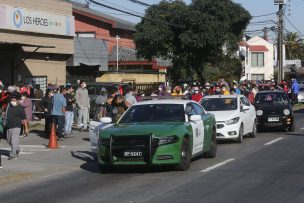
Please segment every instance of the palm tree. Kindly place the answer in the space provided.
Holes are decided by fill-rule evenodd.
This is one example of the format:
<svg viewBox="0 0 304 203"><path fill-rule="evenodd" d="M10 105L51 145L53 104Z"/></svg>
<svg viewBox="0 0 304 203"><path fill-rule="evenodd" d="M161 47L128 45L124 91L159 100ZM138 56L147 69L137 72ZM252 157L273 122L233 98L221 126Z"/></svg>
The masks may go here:
<svg viewBox="0 0 304 203"><path fill-rule="evenodd" d="M286 59L288 60L299 59L303 59L304 57L304 42L302 38L300 37L299 33L295 32L289 32L284 35L285 46L286 52Z"/></svg>

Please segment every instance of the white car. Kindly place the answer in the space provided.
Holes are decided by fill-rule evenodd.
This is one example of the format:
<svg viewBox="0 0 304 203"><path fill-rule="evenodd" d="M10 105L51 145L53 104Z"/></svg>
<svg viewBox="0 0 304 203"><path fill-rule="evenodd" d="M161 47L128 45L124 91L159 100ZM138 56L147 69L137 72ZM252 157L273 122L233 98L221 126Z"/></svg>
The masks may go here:
<svg viewBox="0 0 304 203"><path fill-rule="evenodd" d="M299 89L298 98L298 102L300 103L304 103L304 87L303 86Z"/></svg>
<svg viewBox="0 0 304 203"><path fill-rule="evenodd" d="M256 125L256 112L255 108L244 95L211 95L209 96L205 96L200 102L204 109L215 116L216 121L217 133L217 140L235 140L240 144L243 140L243 135L249 135L252 137L256 137L257 130Z"/></svg>
<svg viewBox="0 0 304 203"><path fill-rule="evenodd" d="M101 117L100 122L94 121L90 121L89 125L89 129L90 145L91 152L96 153L97 153L98 137L99 131L100 131L109 127L113 126L113 125L110 118L102 118Z"/></svg>

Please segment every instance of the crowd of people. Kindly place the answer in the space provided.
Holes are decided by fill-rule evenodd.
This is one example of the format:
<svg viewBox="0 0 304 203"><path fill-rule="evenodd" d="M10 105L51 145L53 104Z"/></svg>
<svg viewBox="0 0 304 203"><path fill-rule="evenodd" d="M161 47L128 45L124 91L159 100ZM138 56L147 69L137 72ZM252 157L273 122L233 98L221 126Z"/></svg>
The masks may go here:
<svg viewBox="0 0 304 203"><path fill-rule="evenodd" d="M19 136L28 136L29 132L29 122L33 121L33 112L39 114L34 114L37 119L45 118L45 124L44 132L48 136L50 132L52 123L56 126L58 140L63 141L65 136L71 135L73 133L72 129L76 129L80 131L88 131L89 114L93 111L93 116L95 120L99 120L104 117L110 117L113 122L117 122L124 112L132 105L142 100L143 93L135 89L130 86L124 89L120 87L102 88L95 100L91 102L85 80L79 82L78 87L75 92L74 87L69 83L63 86L59 86L54 84L48 84L45 95L38 84L34 88L31 84L21 83L17 85L4 86L0 80L0 123L1 121L0 130L5 131L7 141L11 146L11 151L9 159L13 159L19 156L22 150L19 146ZM151 97L174 96L180 96L198 102L206 95L215 95L244 94L253 104L256 93L261 90L281 90L286 92L294 102L292 103L297 103L297 96L300 86L295 78L291 82L285 81L278 83L274 81L243 81L239 83L233 80L230 84L223 79L216 82L207 82L203 85L196 82L189 84L186 83L180 86L175 86L172 88L161 85L151 93ZM95 106L91 108L91 104Z"/></svg>
<svg viewBox="0 0 304 203"><path fill-rule="evenodd" d="M253 105L254 99L258 91L265 90L279 90L283 91L287 93L294 104L298 103L298 94L300 89L300 85L295 78L290 81L283 80L279 83L273 80L269 81L262 80L260 81L250 81L246 80L241 82L238 82L234 80L230 83L221 78L218 82L207 82L203 85L197 82L194 82L190 84L186 83L180 86L174 86L174 88L167 87L161 86L150 95L153 96L183 96L187 99L192 100L199 102L204 96L209 95L219 95L240 94L245 95Z"/></svg>

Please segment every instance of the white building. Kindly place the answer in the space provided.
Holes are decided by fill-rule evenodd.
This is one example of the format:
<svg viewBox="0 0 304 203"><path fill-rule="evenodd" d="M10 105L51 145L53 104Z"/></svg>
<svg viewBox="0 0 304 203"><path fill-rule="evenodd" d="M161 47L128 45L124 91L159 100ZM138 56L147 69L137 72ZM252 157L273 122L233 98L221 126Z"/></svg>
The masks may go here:
<svg viewBox="0 0 304 203"><path fill-rule="evenodd" d="M246 41L241 42L240 45L240 53L239 55L243 56L244 60L244 71L243 75L242 80L246 79L249 80L270 80L274 78L274 57L273 44L258 36L255 36Z"/></svg>

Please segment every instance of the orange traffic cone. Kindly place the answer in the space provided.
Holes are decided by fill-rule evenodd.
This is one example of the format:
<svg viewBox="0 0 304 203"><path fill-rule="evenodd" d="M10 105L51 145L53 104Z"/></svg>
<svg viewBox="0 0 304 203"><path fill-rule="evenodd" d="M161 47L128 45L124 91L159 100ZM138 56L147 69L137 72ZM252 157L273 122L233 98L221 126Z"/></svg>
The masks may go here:
<svg viewBox="0 0 304 203"><path fill-rule="evenodd" d="M56 134L56 130L55 125L56 124L52 123L52 126L50 135L48 148L53 149L57 149L58 147L57 139Z"/></svg>

